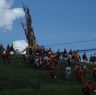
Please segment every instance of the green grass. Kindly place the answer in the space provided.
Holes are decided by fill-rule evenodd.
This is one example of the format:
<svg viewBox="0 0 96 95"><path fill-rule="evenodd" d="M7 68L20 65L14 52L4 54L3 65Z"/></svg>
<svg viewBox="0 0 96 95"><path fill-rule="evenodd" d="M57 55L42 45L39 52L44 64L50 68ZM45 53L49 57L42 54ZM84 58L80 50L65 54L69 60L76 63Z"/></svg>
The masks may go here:
<svg viewBox="0 0 96 95"><path fill-rule="evenodd" d="M74 85L70 87L70 85L64 85L66 86L62 85L58 85L60 86L54 85L50 85L46 86L48 85L43 85L42 87L41 85L39 89L33 88L19 89L12 89L14 90L10 89L9 90L7 89L5 90L0 92L0 95L33 95L31 94L36 95L65 95L63 94L68 95L72 95L70 94L75 95L80 95L80 90L79 90L81 87L77 85Z"/></svg>
<svg viewBox="0 0 96 95"><path fill-rule="evenodd" d="M32 65L28 64L24 64L18 60L18 63L17 60L15 60L15 61L17 64L12 63L12 60L10 64L0 64L0 95L65 95L63 94L68 95L81 95L81 92L82 84L77 82L75 79L75 77L73 77L73 80L71 81L67 81L65 78L64 73L64 69L66 64L65 63L67 62L63 62L61 68L57 73L57 80L55 80L51 79L50 72L50 71L43 69L42 71L40 68L38 69L32 67ZM92 65L87 65L89 70L86 77L88 78L86 79L92 78L91 73L90 74L92 67ZM74 74L72 75L74 76ZM21 63L23 64L20 64ZM73 66L74 68L74 65Z"/></svg>

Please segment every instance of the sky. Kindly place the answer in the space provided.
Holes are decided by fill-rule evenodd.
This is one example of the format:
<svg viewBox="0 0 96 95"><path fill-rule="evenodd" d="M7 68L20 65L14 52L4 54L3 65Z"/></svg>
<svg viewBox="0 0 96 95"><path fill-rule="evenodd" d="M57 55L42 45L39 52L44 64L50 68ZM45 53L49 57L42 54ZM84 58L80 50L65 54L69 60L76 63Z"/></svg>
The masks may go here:
<svg viewBox="0 0 96 95"><path fill-rule="evenodd" d="M36 35L36 40L39 45L43 45L46 47L50 47L54 50L61 49L59 50L63 50L65 48L69 50L70 49L85 49L96 48L96 4L96 0L15 0L11 1L13 2L10 8L11 10L17 8L19 8L22 14L18 13L19 16L15 16L17 17L11 21L13 21L13 23L11 23L11 29L7 27L7 30L6 28L4 29L5 26L0 28L0 43L1 43L6 47L8 43L19 41L23 42L24 39L26 42L26 39L21 23L22 22L24 17L23 13L21 9L23 5L27 5L29 6L32 18L32 25L34 29L35 37ZM70 44L66 44L64 43L83 41L88 40L92 40L95 39L94 41L87 42L85 43ZM64 45L59 45L59 44L63 44ZM52 46L52 45L56 45L57 46ZM2 21L0 22L3 22L3 18ZM0 0L1 3L2 0ZM8 1L10 0L6 0Z"/></svg>

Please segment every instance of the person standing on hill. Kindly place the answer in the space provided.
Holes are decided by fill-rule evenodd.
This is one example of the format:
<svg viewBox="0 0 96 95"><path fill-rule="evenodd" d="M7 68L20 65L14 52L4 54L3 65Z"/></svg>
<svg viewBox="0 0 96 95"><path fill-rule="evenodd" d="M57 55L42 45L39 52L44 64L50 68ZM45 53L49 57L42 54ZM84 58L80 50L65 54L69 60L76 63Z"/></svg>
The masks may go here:
<svg viewBox="0 0 96 95"><path fill-rule="evenodd" d="M82 59L84 62L88 61L88 59L86 55L86 52L84 52L83 56L82 54Z"/></svg>
<svg viewBox="0 0 96 95"><path fill-rule="evenodd" d="M83 70L81 66L79 64L78 67L77 65L75 69L76 75L76 77L79 82L83 82L84 81Z"/></svg>
<svg viewBox="0 0 96 95"><path fill-rule="evenodd" d="M96 83L96 66L94 66L93 69L93 78Z"/></svg>
<svg viewBox="0 0 96 95"><path fill-rule="evenodd" d="M71 79L71 76L72 70L70 65L68 65L67 67L66 65L65 71L66 79L69 80Z"/></svg>
<svg viewBox="0 0 96 95"><path fill-rule="evenodd" d="M4 48L2 44L0 44L0 63L2 63L2 56L5 49Z"/></svg>

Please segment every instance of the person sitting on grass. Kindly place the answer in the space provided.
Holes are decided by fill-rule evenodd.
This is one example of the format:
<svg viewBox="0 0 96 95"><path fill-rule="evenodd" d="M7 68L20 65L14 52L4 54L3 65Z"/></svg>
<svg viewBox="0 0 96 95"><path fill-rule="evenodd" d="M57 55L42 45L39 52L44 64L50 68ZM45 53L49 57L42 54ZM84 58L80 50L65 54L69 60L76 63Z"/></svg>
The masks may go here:
<svg viewBox="0 0 96 95"><path fill-rule="evenodd" d="M93 95L94 89L94 84L92 80L89 80L84 86L82 90L82 94L85 95Z"/></svg>
<svg viewBox="0 0 96 95"><path fill-rule="evenodd" d="M50 73L52 79L57 79L57 77L56 72L52 71Z"/></svg>

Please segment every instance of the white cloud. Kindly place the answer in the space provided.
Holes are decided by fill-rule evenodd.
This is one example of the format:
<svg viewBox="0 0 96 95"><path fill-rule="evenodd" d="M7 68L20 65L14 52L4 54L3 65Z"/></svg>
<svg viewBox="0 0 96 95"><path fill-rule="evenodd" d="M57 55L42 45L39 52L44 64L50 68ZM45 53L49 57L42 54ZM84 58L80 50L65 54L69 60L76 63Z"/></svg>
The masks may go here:
<svg viewBox="0 0 96 95"><path fill-rule="evenodd" d="M22 8L11 8L13 4L13 0L0 0L0 28L2 28L6 30L11 30L14 22L15 20L21 17L24 17L25 13L24 15L24 12Z"/></svg>
<svg viewBox="0 0 96 95"><path fill-rule="evenodd" d="M28 43L24 40L16 40L18 41L14 41L13 44L14 48L20 51L24 50L28 45Z"/></svg>

